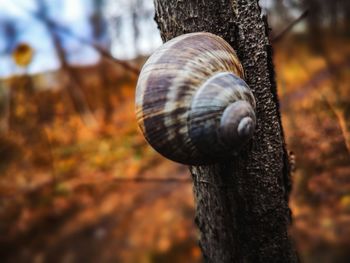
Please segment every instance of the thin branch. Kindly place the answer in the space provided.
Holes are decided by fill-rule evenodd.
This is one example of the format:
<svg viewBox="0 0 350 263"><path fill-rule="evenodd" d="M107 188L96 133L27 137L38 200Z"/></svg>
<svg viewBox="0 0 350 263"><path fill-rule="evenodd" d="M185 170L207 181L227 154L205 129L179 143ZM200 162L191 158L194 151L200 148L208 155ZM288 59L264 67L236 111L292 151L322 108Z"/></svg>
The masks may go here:
<svg viewBox="0 0 350 263"><path fill-rule="evenodd" d="M126 182L137 183L141 182L144 183L169 183L173 182L180 183L187 183L192 181L190 177L186 178L176 177L169 177L165 178L155 177L137 177L133 178L121 177L119 178L115 178L111 181L116 182L123 182L128 183Z"/></svg>
<svg viewBox="0 0 350 263"><path fill-rule="evenodd" d="M54 27L50 20L47 16L45 12L45 3L41 0L37 0L39 6L38 17L41 17L41 21L45 24L50 35L51 35L58 58L61 64L62 70L68 75L69 79L69 88L67 85L67 90L72 100L74 106L76 110L79 114L85 124L90 127L93 127L97 125L97 122L88 104L84 93L81 89L79 81L76 75L72 70L70 66L67 61L66 53L62 45L61 40L58 36L56 32L54 32Z"/></svg>
<svg viewBox="0 0 350 263"><path fill-rule="evenodd" d="M340 71L341 69L348 68L350 65L350 55L336 65L334 65L331 67L325 68L318 71L312 74L306 83L299 86L293 89L296 91L285 94L281 99L281 106L282 108L289 107L289 106L292 102L296 100L300 100L307 96L310 91L316 88L324 81L333 76L334 72ZM307 70L306 66L302 69ZM307 73L311 74L310 72Z"/></svg>
<svg viewBox="0 0 350 263"><path fill-rule="evenodd" d="M275 43L279 42L293 27L301 21L307 16L309 11L307 10L305 10L300 16L289 24L286 28L276 35L277 36L272 37L272 42Z"/></svg>
<svg viewBox="0 0 350 263"><path fill-rule="evenodd" d="M78 36L68 28L57 23L51 19L47 17L44 18L37 14L30 12L27 13L33 18L37 20L42 21L44 20L56 29L74 38L80 42L92 47L96 50L103 56L122 66L125 69L133 73L138 76L140 72L140 69L136 67L125 61L119 60L114 57L106 50L102 47L97 44L90 41L82 37Z"/></svg>
<svg viewBox="0 0 350 263"><path fill-rule="evenodd" d="M137 183L135 184L142 183L189 183L193 181L190 177L186 177L174 176L165 178L155 177L143 177L139 176L137 177L122 177L114 178L106 180L99 180L99 184L104 183ZM51 179L32 187L24 188L8 194L0 194L0 198L10 199L14 199L18 197L30 195L38 192L46 187L54 187L58 183L62 183L65 181L59 182L55 180ZM96 181L92 181L88 182L83 182L78 185L96 185Z"/></svg>
<svg viewBox="0 0 350 263"><path fill-rule="evenodd" d="M338 109L336 105L332 105L334 104L330 101L329 96L326 95L321 92L322 99L326 102L327 106L329 107L331 111L335 116L337 120L337 124L339 125L345 146L349 154L350 154L350 136L347 127L347 122L345 117L343 116L345 115L342 111Z"/></svg>
<svg viewBox="0 0 350 263"><path fill-rule="evenodd" d="M52 25L58 30L74 38L80 42L90 46L94 48L96 50L102 55L107 58L120 65L126 69L130 71L136 75L139 75L140 71L140 70L127 62L115 58L106 50L102 47L97 44L90 41L79 36L78 36L70 30L70 29L60 25L52 21L51 20Z"/></svg>

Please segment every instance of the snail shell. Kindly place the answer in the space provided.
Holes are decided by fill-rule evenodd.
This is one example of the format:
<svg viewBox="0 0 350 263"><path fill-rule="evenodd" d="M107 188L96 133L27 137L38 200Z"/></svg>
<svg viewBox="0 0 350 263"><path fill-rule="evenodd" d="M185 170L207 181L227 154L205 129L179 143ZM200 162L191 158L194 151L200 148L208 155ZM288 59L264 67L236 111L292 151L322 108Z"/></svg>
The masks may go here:
<svg viewBox="0 0 350 263"><path fill-rule="evenodd" d="M152 54L143 67L138 80L136 91L136 115L139 126L149 144L158 152L169 159L185 164L193 165L210 164L237 153L242 147L253 135L256 121L255 112L255 99L247 84L242 80L243 74L243 69L234 51L228 43L218 36L208 33L192 33L179 36L164 44Z"/></svg>

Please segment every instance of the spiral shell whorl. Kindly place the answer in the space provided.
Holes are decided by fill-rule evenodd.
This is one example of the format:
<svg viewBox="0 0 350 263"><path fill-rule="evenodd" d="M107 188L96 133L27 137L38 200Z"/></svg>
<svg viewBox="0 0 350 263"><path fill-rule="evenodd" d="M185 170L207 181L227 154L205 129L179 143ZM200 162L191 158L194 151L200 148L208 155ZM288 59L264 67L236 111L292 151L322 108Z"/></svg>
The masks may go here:
<svg viewBox="0 0 350 263"><path fill-rule="evenodd" d="M243 70L232 48L222 39L212 34L206 33L194 33L180 36L166 43L151 56L142 69L137 86L136 95L136 112L139 125L147 141L160 153L171 160L187 164L204 164L219 158L232 151L224 143L231 129L223 129L221 116L227 107L238 100L245 100L253 109L255 105L254 98L246 84L239 77L243 77ZM240 131L247 133L246 125L240 124ZM243 118L250 117L250 113L243 116ZM254 129L255 123L255 118L252 126ZM247 119L243 122L249 123Z"/></svg>
<svg viewBox="0 0 350 263"><path fill-rule="evenodd" d="M226 108L222 115L220 123L219 134L218 136L222 144L227 146L231 149L235 149L233 151L235 154L246 142L254 133L256 120L255 115L253 109L250 104L244 101L237 101Z"/></svg>

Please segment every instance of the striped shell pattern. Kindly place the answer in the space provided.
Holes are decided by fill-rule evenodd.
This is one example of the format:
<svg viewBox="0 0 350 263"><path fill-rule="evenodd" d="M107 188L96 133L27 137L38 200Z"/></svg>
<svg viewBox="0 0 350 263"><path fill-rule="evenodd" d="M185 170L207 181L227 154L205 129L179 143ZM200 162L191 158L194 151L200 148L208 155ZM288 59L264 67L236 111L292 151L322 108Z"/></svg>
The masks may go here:
<svg viewBox="0 0 350 263"><path fill-rule="evenodd" d="M174 161L190 165L211 164L238 152L254 133L256 119L255 114L255 99L247 84L242 80L243 74L243 69L234 51L228 43L218 36L208 33L192 33L182 35L167 42L152 54L143 67L138 80L136 91L136 115L139 126L149 144L162 155Z"/></svg>

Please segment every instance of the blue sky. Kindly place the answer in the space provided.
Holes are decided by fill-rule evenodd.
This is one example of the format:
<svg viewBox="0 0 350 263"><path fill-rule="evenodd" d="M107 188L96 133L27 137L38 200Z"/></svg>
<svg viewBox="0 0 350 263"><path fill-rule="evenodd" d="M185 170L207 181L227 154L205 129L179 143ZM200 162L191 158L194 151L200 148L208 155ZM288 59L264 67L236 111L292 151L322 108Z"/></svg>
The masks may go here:
<svg viewBox="0 0 350 263"><path fill-rule="evenodd" d="M45 24L29 15L38 11L37 0L0 0L0 78L15 74L20 74L24 72L35 73L57 69L60 65L56 55L53 43ZM131 59L140 54L145 55L149 54L162 43L159 34L157 27L153 19L153 0L143 0L142 4L142 8L139 8L139 12L148 12L150 15L143 17L138 24L140 36L137 42L134 41L134 34L132 24L132 11L138 7L138 0L104 0L104 6L103 13L107 22L106 25L109 39L104 39L99 43L106 47L110 45L110 51L113 56L120 59ZM93 33L89 23L89 18L93 11L93 0L41 0L45 2L48 8L48 16L57 23L68 28L76 35L91 42ZM68 56L69 63L83 65L96 63L100 58L98 53L92 48L81 43L76 39L61 33L60 36L64 47ZM23 42L28 43L35 51L32 63L25 69L16 66L11 57L11 52L18 44ZM4 31L4 23L10 23L15 26L16 36L13 42L9 43ZM267 7L271 5L271 0L260 0L261 5ZM119 27L114 24L115 20L119 20Z"/></svg>
<svg viewBox="0 0 350 263"><path fill-rule="evenodd" d="M29 13L35 13L37 10L36 0L0 0L0 77L4 77L13 74L19 74L25 70L17 66L12 60L10 52L17 45L24 42L29 44L34 50L34 56L32 61L27 70L30 73L36 73L45 70L56 70L59 66L59 62L55 53L52 39L49 37L49 33L44 23L32 17ZM77 35L85 39L92 40L92 31L88 21L89 16L92 12L92 0L45 0L48 7L48 14L51 19L67 27ZM92 64L97 62L99 58L99 54L92 48L84 45L72 37L60 34L63 41L63 45L68 55L68 61L72 64ZM5 34L3 25L7 22L14 25L16 33L14 41L10 43Z"/></svg>
<svg viewBox="0 0 350 263"><path fill-rule="evenodd" d="M38 11L36 0L0 0L0 78L15 74L20 74L24 72L35 73L57 69L60 65L56 55L53 43L45 24L29 15ZM132 12L137 6L137 0L104 0L105 5L103 11L106 21L106 25L108 36L99 43L106 47L110 45L112 55L120 59L131 59L140 54L145 55L149 54L157 47L162 44L157 27L153 19L153 0L144 0L140 12L148 11L151 15L142 18L138 24L140 35L138 40L135 44L132 23ZM89 23L89 17L93 12L93 0L43 0L46 4L48 8L48 16L57 23L67 28L81 38L92 41L93 33ZM94 64L100 59L99 55L94 49L79 42L78 40L66 35L61 32L60 36L63 41L63 45L68 55L68 61L72 64ZM34 49L35 53L32 63L25 69L16 66L11 57L11 52L18 44L23 42L27 43ZM13 42L9 43L4 31L4 23L10 23L14 25L16 30L16 36ZM120 24L117 28L113 24L116 18L119 20Z"/></svg>

